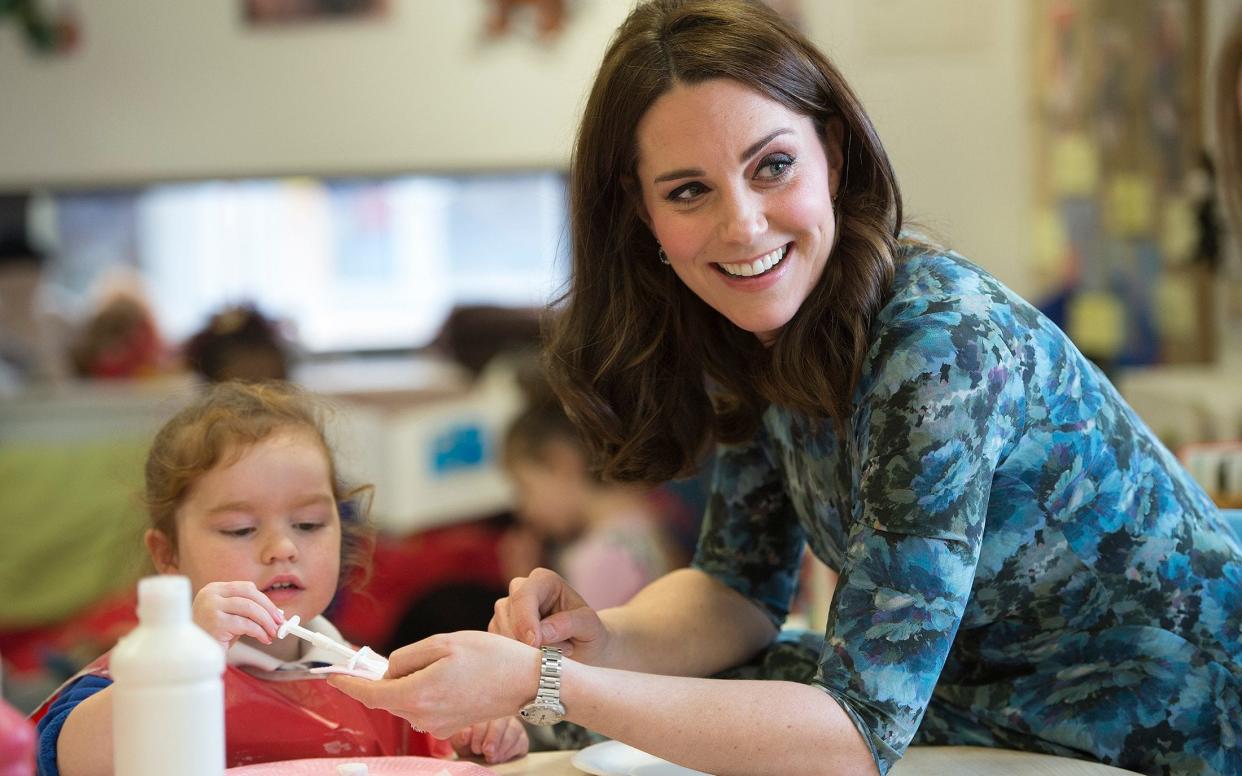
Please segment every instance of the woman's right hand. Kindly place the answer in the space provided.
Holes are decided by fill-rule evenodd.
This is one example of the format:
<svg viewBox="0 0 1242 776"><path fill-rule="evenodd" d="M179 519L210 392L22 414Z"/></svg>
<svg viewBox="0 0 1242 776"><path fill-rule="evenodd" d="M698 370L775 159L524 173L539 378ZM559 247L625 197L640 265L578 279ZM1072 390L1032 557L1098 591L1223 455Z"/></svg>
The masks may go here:
<svg viewBox="0 0 1242 776"><path fill-rule="evenodd" d="M227 649L240 637L249 636L265 644L271 644L284 617L274 603L251 582L247 581L212 582L200 589L193 599L192 615L194 622Z"/></svg>
<svg viewBox="0 0 1242 776"><path fill-rule="evenodd" d="M535 647L548 646L559 647L565 655L587 664L602 664L609 634L598 615L561 576L545 568L537 568L526 577L514 577L509 584L509 595L496 601L493 617L488 627L489 632L509 637Z"/></svg>

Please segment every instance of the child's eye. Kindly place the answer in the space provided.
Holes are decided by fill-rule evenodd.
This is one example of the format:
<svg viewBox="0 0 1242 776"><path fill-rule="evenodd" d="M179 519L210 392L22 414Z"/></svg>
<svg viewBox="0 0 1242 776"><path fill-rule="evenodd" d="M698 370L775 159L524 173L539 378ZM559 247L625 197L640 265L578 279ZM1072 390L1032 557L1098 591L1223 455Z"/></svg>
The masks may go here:
<svg viewBox="0 0 1242 776"><path fill-rule="evenodd" d="M795 163L795 159L790 155L782 153L774 153L764 159L756 170L756 178L771 180L781 179ZM769 172L764 174L765 169Z"/></svg>
<svg viewBox="0 0 1242 776"><path fill-rule="evenodd" d="M325 523L319 522L300 522L295 524L296 528L305 532L312 532L321 529L325 526Z"/></svg>
<svg viewBox="0 0 1242 776"><path fill-rule="evenodd" d="M677 203L686 203L691 202L700 195L707 191L706 187L697 182L691 182L677 187L671 191L666 196L667 200Z"/></svg>
<svg viewBox="0 0 1242 776"><path fill-rule="evenodd" d="M243 527L245 528L229 529L220 530L222 534L233 537L244 537L253 534L255 530L253 527Z"/></svg>

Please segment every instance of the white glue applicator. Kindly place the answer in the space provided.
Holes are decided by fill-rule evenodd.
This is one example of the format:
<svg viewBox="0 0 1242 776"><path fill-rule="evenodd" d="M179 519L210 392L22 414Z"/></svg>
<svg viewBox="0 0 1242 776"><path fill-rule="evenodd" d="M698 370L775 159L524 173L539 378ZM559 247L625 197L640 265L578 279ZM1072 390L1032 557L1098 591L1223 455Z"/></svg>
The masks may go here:
<svg viewBox="0 0 1242 776"><path fill-rule="evenodd" d="M311 669L311 673L342 673L375 680L382 679L386 674L388 667L388 660L366 646L356 650L323 634L311 631L301 626L299 615L294 615L286 620L278 627L277 638L282 639L289 635L293 635L323 649L330 651L346 659L346 664Z"/></svg>

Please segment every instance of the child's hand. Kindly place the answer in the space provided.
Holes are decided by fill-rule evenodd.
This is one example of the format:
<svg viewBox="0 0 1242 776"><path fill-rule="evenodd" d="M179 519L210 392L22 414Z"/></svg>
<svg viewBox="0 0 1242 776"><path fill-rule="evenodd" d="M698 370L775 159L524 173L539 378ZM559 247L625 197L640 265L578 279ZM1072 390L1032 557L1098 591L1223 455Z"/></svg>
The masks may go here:
<svg viewBox="0 0 1242 776"><path fill-rule="evenodd" d="M452 736L451 743L459 756L482 755L488 763L499 763L524 756L529 750L529 739L524 727L517 717L510 716L471 726L460 731Z"/></svg>
<svg viewBox="0 0 1242 776"><path fill-rule="evenodd" d="M205 585L196 595L193 602L192 615L195 623L219 642L226 649L242 636L249 636L265 644L271 644L276 635L279 625L284 619L276 605L250 581L215 582Z"/></svg>

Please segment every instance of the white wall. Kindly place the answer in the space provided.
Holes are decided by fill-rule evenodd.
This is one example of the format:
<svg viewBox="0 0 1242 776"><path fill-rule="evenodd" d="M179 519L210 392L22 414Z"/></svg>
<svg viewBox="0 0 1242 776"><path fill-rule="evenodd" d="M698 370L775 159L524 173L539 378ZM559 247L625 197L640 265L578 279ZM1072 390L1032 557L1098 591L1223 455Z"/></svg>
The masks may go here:
<svg viewBox="0 0 1242 776"><path fill-rule="evenodd" d="M571 33L552 46L532 46L516 40L486 45L480 36L488 5L481 0L391 0L389 17L374 21L315 23L277 29L250 29L241 20L239 0L94 0L74 4L82 16L83 45L73 57L43 58L29 54L11 22L0 28L0 188L34 182L79 184L198 176L563 166L580 102L607 39L627 10L624 3L581 2Z"/></svg>
<svg viewBox="0 0 1242 776"><path fill-rule="evenodd" d="M1028 109L1032 87L1029 76L1032 8L1025 0L853 0L849 2L819 2L805 1L807 32L836 62L862 99L887 146L904 194L907 216L1024 294L1032 287L1029 276L1032 137Z"/></svg>
<svg viewBox="0 0 1242 776"><path fill-rule="evenodd" d="M532 45L523 38L485 44L480 32L488 4L483 0L392 0L388 19L261 30L244 27L235 0L97 0L75 4L83 18L82 48L68 59L30 56L11 23L0 29L0 189L36 184L80 185L205 176L564 167L578 112L608 37L631 5L630 0L580 0L566 35L551 45ZM1031 5L1023 0L803 0L806 30L838 63L868 106L895 162L911 216L1022 292L1031 290L1028 212L1031 194L1030 77ZM1213 28L1233 0L1209 0Z"/></svg>

